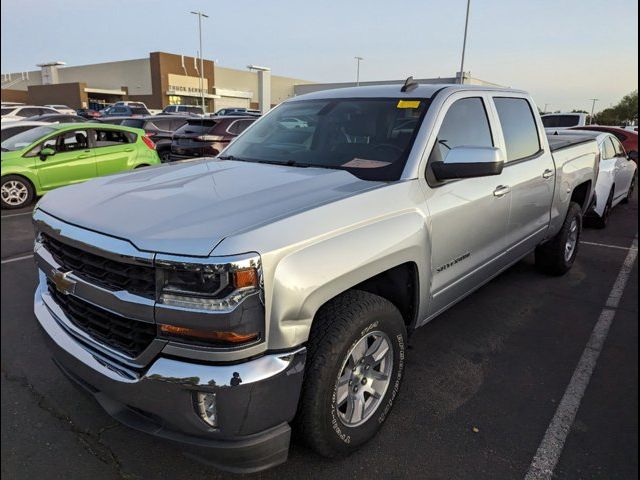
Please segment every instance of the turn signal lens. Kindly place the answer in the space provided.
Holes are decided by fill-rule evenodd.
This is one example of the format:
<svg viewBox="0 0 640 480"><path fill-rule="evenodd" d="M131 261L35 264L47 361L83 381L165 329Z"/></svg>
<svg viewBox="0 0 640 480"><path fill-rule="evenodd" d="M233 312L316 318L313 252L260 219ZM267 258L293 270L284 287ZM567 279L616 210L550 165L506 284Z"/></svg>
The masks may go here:
<svg viewBox="0 0 640 480"><path fill-rule="evenodd" d="M234 271L233 276L234 286L237 288L258 287L258 274L256 268L248 268Z"/></svg>
<svg viewBox="0 0 640 480"><path fill-rule="evenodd" d="M253 332L244 334L230 331L213 331L201 330L171 325L162 324L158 326L162 335L173 337L179 337L185 340L197 340L215 343L225 343L240 344L249 342L258 339L259 335L257 332Z"/></svg>

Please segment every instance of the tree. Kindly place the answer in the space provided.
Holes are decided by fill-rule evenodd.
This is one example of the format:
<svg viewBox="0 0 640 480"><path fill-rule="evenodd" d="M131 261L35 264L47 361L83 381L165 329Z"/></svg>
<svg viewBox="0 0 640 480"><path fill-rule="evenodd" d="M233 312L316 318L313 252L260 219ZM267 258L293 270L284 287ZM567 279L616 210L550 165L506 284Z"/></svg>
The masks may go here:
<svg viewBox="0 0 640 480"><path fill-rule="evenodd" d="M638 90L636 90L624 96L620 102L616 105L599 112L595 117L596 123L603 125L620 125L637 124L638 118Z"/></svg>

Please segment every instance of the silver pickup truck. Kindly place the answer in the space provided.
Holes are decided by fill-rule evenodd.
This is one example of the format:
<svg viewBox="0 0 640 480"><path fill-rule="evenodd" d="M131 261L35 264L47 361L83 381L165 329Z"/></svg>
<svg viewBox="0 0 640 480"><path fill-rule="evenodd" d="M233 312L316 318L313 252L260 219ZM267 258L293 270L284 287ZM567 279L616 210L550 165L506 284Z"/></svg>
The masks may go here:
<svg viewBox="0 0 640 480"><path fill-rule="evenodd" d="M599 151L593 139L561 140L550 147L536 107L527 93L516 90L449 85L409 84L324 91L289 99L254 124L215 159L205 159L97 179L48 193L34 211L39 282L35 296L35 313L57 365L64 374L91 394L109 414L126 425L177 443L181 449L220 468L240 472L257 471L286 461L292 426L312 449L328 457L348 454L371 439L389 415L402 381L408 335L533 251L539 269L558 276L571 268L578 250L583 215L592 203Z"/></svg>

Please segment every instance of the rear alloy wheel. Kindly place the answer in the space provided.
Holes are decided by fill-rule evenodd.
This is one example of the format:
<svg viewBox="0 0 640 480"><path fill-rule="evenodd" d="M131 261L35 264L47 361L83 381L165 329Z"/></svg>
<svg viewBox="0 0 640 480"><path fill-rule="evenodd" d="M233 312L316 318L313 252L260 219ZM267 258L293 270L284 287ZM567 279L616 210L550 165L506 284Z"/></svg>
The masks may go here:
<svg viewBox="0 0 640 480"><path fill-rule="evenodd" d="M24 207L32 203L34 196L34 189L30 182L22 177L15 175L9 175L2 178L0 188L1 204L3 209L16 209Z"/></svg>
<svg viewBox="0 0 640 480"><path fill-rule="evenodd" d="M571 202L562 227L556 236L544 244L537 247L535 254L535 261L538 268L545 273L552 275L563 275L571 269L577 255L582 227L582 209L577 203Z"/></svg>

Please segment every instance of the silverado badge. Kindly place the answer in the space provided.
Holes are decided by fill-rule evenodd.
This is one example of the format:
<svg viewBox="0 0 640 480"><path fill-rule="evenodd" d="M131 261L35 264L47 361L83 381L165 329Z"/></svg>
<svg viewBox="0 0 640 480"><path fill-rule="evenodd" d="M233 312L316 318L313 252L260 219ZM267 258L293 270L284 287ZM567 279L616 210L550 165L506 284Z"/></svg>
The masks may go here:
<svg viewBox="0 0 640 480"><path fill-rule="evenodd" d="M73 294L75 291L76 282L68 278L69 272L61 272L56 269L52 269L52 281L55 286L57 291L65 295Z"/></svg>

